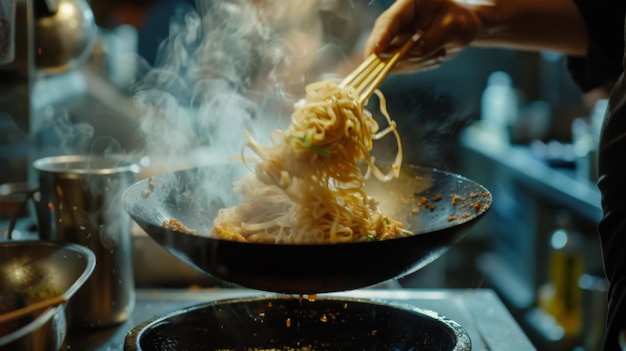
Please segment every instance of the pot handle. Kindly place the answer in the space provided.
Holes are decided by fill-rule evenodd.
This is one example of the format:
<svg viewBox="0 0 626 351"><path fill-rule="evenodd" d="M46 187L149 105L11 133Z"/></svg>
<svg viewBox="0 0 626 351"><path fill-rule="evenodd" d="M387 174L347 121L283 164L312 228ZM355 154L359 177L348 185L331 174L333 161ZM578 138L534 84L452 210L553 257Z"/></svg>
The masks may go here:
<svg viewBox="0 0 626 351"><path fill-rule="evenodd" d="M31 200L36 204L35 194L39 193L39 188L35 188L27 190L18 192L15 193L24 193L26 196L14 213L11 217L7 231L7 239L12 241L12 234L17 222L20 212L21 214L25 210L28 203Z"/></svg>

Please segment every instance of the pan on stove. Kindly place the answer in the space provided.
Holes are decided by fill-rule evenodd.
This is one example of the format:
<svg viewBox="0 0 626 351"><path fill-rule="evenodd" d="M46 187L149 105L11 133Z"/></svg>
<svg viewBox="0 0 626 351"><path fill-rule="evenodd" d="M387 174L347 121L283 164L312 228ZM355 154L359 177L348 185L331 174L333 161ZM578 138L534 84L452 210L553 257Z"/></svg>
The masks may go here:
<svg viewBox="0 0 626 351"><path fill-rule="evenodd" d="M462 176L441 170L403 165L400 178L383 183L373 179L366 184L366 192L380 201L380 208L395 219L401 220L414 235L384 241L309 245L248 243L212 238L204 235L211 230L213 219L220 208L237 205L239 199L232 191L232 181L240 179L249 171L240 163L210 165L161 175L137 182L124 192L121 202L133 219L161 246L187 263L213 276L244 287L280 293L307 294L342 291L366 287L415 272L437 258L462 238L469 228L489 210L492 200L491 194L482 186ZM197 234L188 234L164 228L161 224L171 218L181 221L188 227L196 230ZM433 208L415 205L423 199Z"/></svg>
<svg viewBox="0 0 626 351"><path fill-rule="evenodd" d="M125 341L125 351L214 350L226 351L271 350L295 350L310 351L333 350L367 350L384 351L389 350L454 351L471 350L471 341L466 331L457 323L431 311L405 306L367 300L325 297L314 301L283 296L284 297L254 298L225 300L201 304L153 318L137 326L127 334Z"/></svg>

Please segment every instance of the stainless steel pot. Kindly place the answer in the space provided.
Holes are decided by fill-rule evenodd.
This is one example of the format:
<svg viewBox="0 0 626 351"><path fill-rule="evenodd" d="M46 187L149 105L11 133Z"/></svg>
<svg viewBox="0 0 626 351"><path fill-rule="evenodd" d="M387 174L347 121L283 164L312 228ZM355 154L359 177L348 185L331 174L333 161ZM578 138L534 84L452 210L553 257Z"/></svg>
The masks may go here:
<svg viewBox="0 0 626 351"><path fill-rule="evenodd" d="M132 246L131 219L121 206L121 193L133 183L136 168L134 164L111 157L68 155L40 159L34 162L34 168L39 172L39 186L40 198L37 208L39 224L39 234L41 239L61 242L76 243L85 246L95 253L97 264L92 277L87 281L68 306L69 325L73 329L99 328L114 325L125 321L134 308L134 283L132 259Z"/></svg>

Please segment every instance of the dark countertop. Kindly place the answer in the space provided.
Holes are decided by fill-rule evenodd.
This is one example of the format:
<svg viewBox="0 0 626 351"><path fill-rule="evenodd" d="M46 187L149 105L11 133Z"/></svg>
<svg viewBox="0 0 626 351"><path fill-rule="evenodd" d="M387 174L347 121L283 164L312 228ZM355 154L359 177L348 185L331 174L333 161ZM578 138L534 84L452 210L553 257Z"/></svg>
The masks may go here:
<svg viewBox="0 0 626 351"><path fill-rule="evenodd" d="M488 289L454 290L383 289L363 289L343 293L321 294L319 298L329 295L369 299L434 311L460 324L470 336L474 351L501 350L536 350L494 292ZM153 317L194 305L216 300L255 296L272 296L269 293L243 289L217 289L185 290L139 289L136 296L136 305L129 319L121 325L107 329L80 334L70 332L63 350L86 350L105 351L123 350L126 334L136 326Z"/></svg>

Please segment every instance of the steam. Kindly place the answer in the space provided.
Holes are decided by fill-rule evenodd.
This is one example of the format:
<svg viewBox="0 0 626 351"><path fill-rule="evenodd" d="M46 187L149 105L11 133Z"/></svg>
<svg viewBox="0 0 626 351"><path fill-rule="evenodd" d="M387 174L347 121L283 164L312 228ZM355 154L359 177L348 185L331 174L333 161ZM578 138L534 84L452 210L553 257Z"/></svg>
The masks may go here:
<svg viewBox="0 0 626 351"><path fill-rule="evenodd" d="M34 129L38 131L41 130L45 131L52 130L52 132L48 134L48 138L59 138L56 142L47 141L46 144L51 145L55 145L61 150L70 150L84 148L93 139L95 132L94 127L87 123L73 123L70 118L69 113L64 109L57 109L50 107L44 109L40 114Z"/></svg>
<svg viewBox="0 0 626 351"><path fill-rule="evenodd" d="M143 111L140 127L140 131L145 141L145 152L152 159L165 164L168 168L198 164L229 162L229 157L238 156L245 141L243 130L249 130L254 137L262 140L274 128L285 122L278 113L270 117L263 118L267 113L268 102L277 91L268 88L276 85L276 70L283 56L280 39L263 19L258 9L248 1L214 1L200 4L200 13L188 7L178 9L171 20L169 37L160 45L155 67L147 67L144 75L135 87L134 101ZM179 165L183 157L186 164Z"/></svg>

